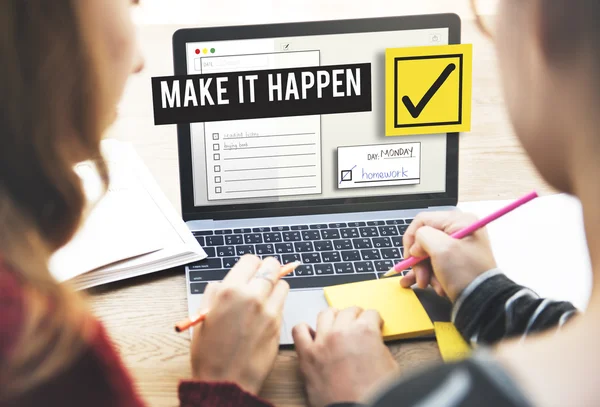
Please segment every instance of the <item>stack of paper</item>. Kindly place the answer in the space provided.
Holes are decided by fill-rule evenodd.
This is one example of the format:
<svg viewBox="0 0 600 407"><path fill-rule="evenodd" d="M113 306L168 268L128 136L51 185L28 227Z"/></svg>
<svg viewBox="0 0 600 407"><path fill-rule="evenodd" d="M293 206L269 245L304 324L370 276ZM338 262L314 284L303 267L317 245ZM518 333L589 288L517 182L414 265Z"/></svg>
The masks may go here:
<svg viewBox="0 0 600 407"><path fill-rule="evenodd" d="M102 146L104 155L108 164L111 180L108 192L97 203L72 241L53 255L49 265L51 273L59 282L70 281L78 290L178 266L203 259L206 255L173 207L168 201L131 145L113 140L104 140ZM82 179L89 199L94 201L100 186L98 177L92 164L82 163L75 168Z"/></svg>

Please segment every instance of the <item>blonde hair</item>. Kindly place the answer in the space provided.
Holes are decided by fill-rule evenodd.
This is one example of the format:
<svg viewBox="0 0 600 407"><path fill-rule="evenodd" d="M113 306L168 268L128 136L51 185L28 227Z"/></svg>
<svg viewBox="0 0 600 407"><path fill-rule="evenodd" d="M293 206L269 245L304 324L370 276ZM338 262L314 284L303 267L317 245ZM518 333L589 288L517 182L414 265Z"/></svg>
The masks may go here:
<svg viewBox="0 0 600 407"><path fill-rule="evenodd" d="M22 286L24 311L16 342L8 358L0 363L0 397L11 398L30 390L57 375L75 361L93 334L91 319L81 297L67 286L58 284L50 274L47 264L52 253L70 240L81 223L86 202L81 182L73 168L78 161L93 160L106 187L109 177L100 150L102 127L99 115L103 94L97 72L100 66L84 30L77 0L30 1L6 0L0 3L0 161L0 256Z"/></svg>

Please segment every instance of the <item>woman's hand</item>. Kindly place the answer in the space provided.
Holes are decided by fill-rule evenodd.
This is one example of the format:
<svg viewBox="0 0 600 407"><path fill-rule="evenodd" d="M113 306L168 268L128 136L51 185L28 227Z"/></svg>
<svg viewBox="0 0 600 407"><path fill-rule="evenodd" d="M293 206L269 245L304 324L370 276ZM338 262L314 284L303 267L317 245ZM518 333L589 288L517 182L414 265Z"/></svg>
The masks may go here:
<svg viewBox="0 0 600 407"><path fill-rule="evenodd" d="M446 295L454 302L462 291L480 274L496 267L486 230L483 228L460 240L452 238L449 235L468 226L477 220L476 216L458 211L450 212L425 212L420 214L414 219L405 233L403 240L405 257L412 256L420 257L430 256L429 260L424 261L414 266L401 281L401 285L406 288L416 283L421 288L425 288L429 283L439 295Z"/></svg>
<svg viewBox="0 0 600 407"><path fill-rule="evenodd" d="M307 392L310 404L314 407L321 407L335 403L364 401L383 379L397 371L397 364L382 340L381 331L383 322L376 311L364 311L356 306L339 312L332 308L322 311L318 316L316 333L306 323L294 327L293 336L299 358L300 368L305 378Z"/></svg>
<svg viewBox="0 0 600 407"><path fill-rule="evenodd" d="M258 393L271 370L278 351L283 308L289 289L287 282L278 279L282 267L276 259L268 258L263 261L252 255L244 255L226 276L222 283L209 284L202 299L201 309L210 309L205 321L194 329L191 349L192 371L195 379L210 382L226 381L236 383L243 389L255 395Z"/></svg>

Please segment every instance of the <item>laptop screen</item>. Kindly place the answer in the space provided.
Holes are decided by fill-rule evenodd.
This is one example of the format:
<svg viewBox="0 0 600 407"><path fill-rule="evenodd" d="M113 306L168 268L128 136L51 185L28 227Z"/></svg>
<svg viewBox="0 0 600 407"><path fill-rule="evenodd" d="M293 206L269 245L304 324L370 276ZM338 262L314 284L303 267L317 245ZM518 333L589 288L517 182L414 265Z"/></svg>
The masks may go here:
<svg viewBox="0 0 600 407"><path fill-rule="evenodd" d="M390 137L385 135L385 49L392 48L448 44L448 28L423 29L220 41L190 42L186 44L187 74L198 74L360 63L371 63L372 111L368 112L195 123L190 125L193 190L193 201L195 207L385 196L397 196L446 192L447 134ZM284 79L273 88L284 95L290 86ZM350 78L329 78L340 81L342 89L352 85Z"/></svg>

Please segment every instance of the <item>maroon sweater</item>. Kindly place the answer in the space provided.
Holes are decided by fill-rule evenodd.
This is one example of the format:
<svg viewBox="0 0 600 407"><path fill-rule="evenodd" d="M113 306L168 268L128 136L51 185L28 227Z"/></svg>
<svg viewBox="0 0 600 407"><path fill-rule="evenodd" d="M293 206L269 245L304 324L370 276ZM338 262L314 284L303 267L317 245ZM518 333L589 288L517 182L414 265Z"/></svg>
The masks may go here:
<svg viewBox="0 0 600 407"><path fill-rule="evenodd" d="M90 407L101 406L128 407L143 406L144 402L136 392L131 378L100 322L96 321L98 325L98 333L88 344L80 356L63 372L35 388L31 389L17 399L0 401L0 406L86 406ZM25 307L22 287L16 276L0 258L0 364L8 358L17 343L24 319ZM181 406L208 406L231 407L235 406L268 407L270 404L244 391L234 383L212 383L193 381L182 381L179 386L179 398ZM0 395L2 392L2 383L0 383Z"/></svg>

